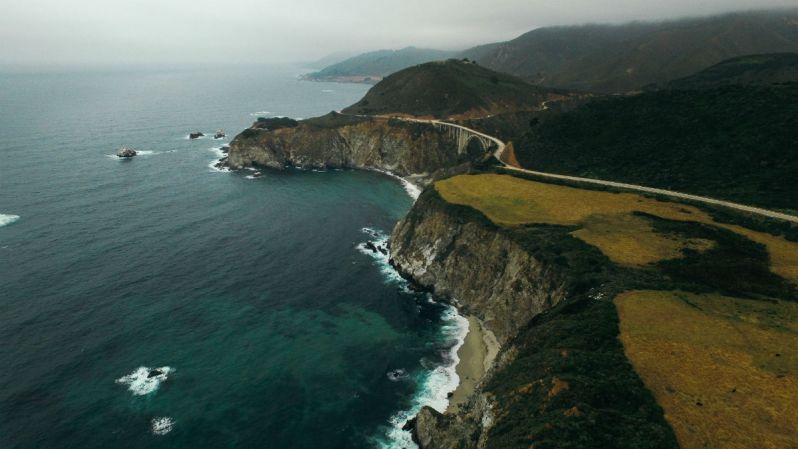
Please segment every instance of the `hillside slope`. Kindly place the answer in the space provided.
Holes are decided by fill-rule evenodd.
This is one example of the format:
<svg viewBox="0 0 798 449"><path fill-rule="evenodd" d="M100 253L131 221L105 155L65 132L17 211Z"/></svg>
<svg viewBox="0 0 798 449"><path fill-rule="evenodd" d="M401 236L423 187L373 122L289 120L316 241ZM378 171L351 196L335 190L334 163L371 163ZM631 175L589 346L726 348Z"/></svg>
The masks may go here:
<svg viewBox="0 0 798 449"><path fill-rule="evenodd" d="M722 62L694 75L667 83L665 88L691 90L713 88L732 85L765 85L792 82L798 82L798 53L780 53L776 54L753 55L736 58Z"/></svg>
<svg viewBox="0 0 798 449"><path fill-rule="evenodd" d="M305 79L316 81L334 81L375 83L387 75L408 67L426 62L445 59L452 56L455 52L441 50L408 47L398 50L379 50L358 55L328 66L319 71L305 75Z"/></svg>
<svg viewBox="0 0 798 449"><path fill-rule="evenodd" d="M633 96L598 99L570 112L548 115L514 143L516 156L524 167L542 171L638 184L725 199L741 203L794 211L798 209L798 123L798 82L778 85L762 86L737 85L704 90L666 90Z"/></svg>
<svg viewBox="0 0 798 449"><path fill-rule="evenodd" d="M511 41L476 47L461 53L460 57L470 58L492 69L513 74L539 85L597 92L622 92L639 89L646 85L663 83L686 76L733 57L754 54L789 52L798 52L798 9L772 12L751 12L730 14L721 16L655 23L635 23L624 25L594 25L542 28L531 31Z"/></svg>
<svg viewBox="0 0 798 449"><path fill-rule="evenodd" d="M471 62L453 59L445 61L427 63L406 69L389 76L372 88L361 101L347 108L343 112L353 114L407 114L417 116L432 116L440 118L458 115L484 115L496 113L540 108L542 102L564 96L560 92L531 85L515 77L487 69Z"/></svg>

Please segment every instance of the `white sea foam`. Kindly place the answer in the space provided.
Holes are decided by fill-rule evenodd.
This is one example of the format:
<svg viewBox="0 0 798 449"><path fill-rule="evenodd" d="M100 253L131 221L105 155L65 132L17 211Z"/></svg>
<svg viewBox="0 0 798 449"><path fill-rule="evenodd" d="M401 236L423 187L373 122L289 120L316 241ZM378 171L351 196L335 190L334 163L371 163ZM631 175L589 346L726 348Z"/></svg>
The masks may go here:
<svg viewBox="0 0 798 449"><path fill-rule="evenodd" d="M414 201L417 200L421 193L421 189L417 186L404 178L389 171L378 169L370 169L372 170L389 176L394 178L398 180L402 183L403 187L408 194Z"/></svg>
<svg viewBox="0 0 798 449"><path fill-rule="evenodd" d="M156 417L151 420L151 430L154 435L160 436L165 435L170 432L173 428L174 424L174 420L170 417Z"/></svg>
<svg viewBox="0 0 798 449"><path fill-rule="evenodd" d="M222 147L212 147L208 149L215 154L216 158L210 162L208 166L212 172L230 172L231 170L227 167L217 167L217 164L227 155L222 151Z"/></svg>
<svg viewBox="0 0 798 449"><path fill-rule="evenodd" d="M256 117L257 116L262 116L269 115L272 113L268 111L256 111L258 112L254 112L250 113L250 116Z"/></svg>
<svg viewBox="0 0 798 449"><path fill-rule="evenodd" d="M167 366L153 369L147 367L141 366L132 373L115 380L116 384L127 385L128 390L132 392L134 396L140 396L149 394L157 390L162 382L166 381L170 373L174 372L173 368Z"/></svg>
<svg viewBox="0 0 798 449"><path fill-rule="evenodd" d="M450 306L444 313L445 324L442 329L444 338L457 341L446 354L447 364L436 366L430 371L423 373L419 386L419 390L413 399L409 408L395 413L389 419L390 426L384 439L380 439L376 442L378 446L385 449L418 448L409 430L403 430L408 421L416 416L423 406L428 406L441 413L445 412L449 402L449 393L453 392L459 384L459 377L456 372L456 367L459 361L457 352L464 343L468 330L468 320L459 314L455 308Z"/></svg>
<svg viewBox="0 0 798 449"><path fill-rule="evenodd" d="M399 411L390 417L388 429L384 437L377 438L376 445L384 449L413 448L419 447L412 440L411 433L403 428L409 420L416 416L422 407L428 406L442 413L447 409L449 402L449 393L454 391L459 384L459 377L456 372L456 367L459 362L458 351L465 341L469 326L468 320L459 314L455 307L449 305L443 313L442 339L452 343L444 355L445 364L434 363L424 358L420 362L425 371L420 373L419 388L408 409ZM387 281L401 286L407 290L408 282L390 264L390 253L386 254L368 249L365 242L355 246L359 251L375 260ZM364 226L360 231L369 236L374 246L387 248L389 237L385 232ZM402 370L396 370L387 374L390 380L400 380L408 374ZM427 302L435 303L431 294L426 295Z"/></svg>
<svg viewBox="0 0 798 449"><path fill-rule="evenodd" d="M375 260L381 272L389 283L393 283L407 289L408 285L407 281L390 265L390 252L384 254L378 250L375 252L368 248L366 242L355 245L357 250ZM371 240L377 247L388 248L389 235L381 231L366 227L360 230L369 236L374 240Z"/></svg>
<svg viewBox="0 0 798 449"><path fill-rule="evenodd" d="M331 89L323 89L322 92L327 93L334 93L335 91Z"/></svg>
<svg viewBox="0 0 798 449"><path fill-rule="evenodd" d="M16 221L21 217L17 215L7 214L0 214L0 227L8 225Z"/></svg>

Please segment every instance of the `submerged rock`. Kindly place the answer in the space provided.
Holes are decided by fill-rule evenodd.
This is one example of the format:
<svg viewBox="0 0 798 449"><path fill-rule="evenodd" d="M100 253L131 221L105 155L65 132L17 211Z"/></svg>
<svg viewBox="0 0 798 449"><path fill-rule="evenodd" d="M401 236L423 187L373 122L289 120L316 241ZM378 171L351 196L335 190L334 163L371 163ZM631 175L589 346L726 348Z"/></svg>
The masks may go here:
<svg viewBox="0 0 798 449"><path fill-rule="evenodd" d="M158 369L154 369L149 372L147 377L150 378L151 378L163 375L165 374L162 370Z"/></svg>
<svg viewBox="0 0 798 449"><path fill-rule="evenodd" d="M196 139L200 137L202 137L205 135L201 132L193 132L189 134L189 138L193 140L194 139Z"/></svg>
<svg viewBox="0 0 798 449"><path fill-rule="evenodd" d="M370 250L374 253L378 253L378 249L376 245L372 241L368 241L367 243L366 241L365 247Z"/></svg>
<svg viewBox="0 0 798 449"><path fill-rule="evenodd" d="M137 155L137 153L135 150L125 147L123 147L117 151L117 156L120 158L131 158Z"/></svg>

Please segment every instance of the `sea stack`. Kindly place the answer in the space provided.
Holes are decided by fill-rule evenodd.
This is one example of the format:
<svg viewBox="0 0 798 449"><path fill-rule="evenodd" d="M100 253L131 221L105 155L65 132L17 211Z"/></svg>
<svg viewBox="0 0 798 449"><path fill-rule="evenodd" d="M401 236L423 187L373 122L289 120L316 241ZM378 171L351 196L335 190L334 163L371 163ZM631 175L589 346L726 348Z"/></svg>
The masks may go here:
<svg viewBox="0 0 798 449"><path fill-rule="evenodd" d="M136 151L130 148L125 147L121 147L117 152L117 156L120 158L131 158L137 155Z"/></svg>
<svg viewBox="0 0 798 449"><path fill-rule="evenodd" d="M202 137L205 135L201 132L193 132L189 134L189 138L193 140L194 139L196 139L200 137Z"/></svg>

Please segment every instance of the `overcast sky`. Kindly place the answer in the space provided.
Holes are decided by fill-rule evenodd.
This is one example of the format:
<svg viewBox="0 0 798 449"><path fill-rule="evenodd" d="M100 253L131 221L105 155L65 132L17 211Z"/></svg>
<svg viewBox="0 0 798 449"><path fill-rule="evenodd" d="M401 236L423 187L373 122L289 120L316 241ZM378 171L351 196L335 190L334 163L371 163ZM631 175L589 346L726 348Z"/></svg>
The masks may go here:
<svg viewBox="0 0 798 449"><path fill-rule="evenodd" d="M0 67L98 65L227 63L258 63L307 61L338 51L358 52L384 48L399 48L411 45L434 48L459 49L479 44L510 39L535 27L593 22L624 22L632 20L651 20L768 7L798 7L798 0L381 0L96 0L0 0Z"/></svg>

